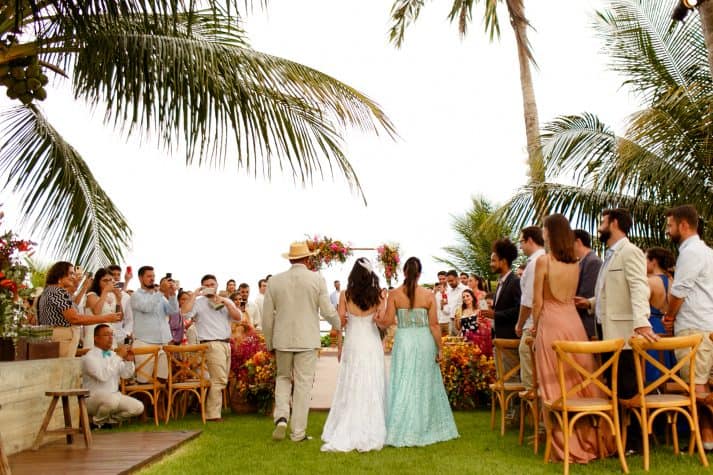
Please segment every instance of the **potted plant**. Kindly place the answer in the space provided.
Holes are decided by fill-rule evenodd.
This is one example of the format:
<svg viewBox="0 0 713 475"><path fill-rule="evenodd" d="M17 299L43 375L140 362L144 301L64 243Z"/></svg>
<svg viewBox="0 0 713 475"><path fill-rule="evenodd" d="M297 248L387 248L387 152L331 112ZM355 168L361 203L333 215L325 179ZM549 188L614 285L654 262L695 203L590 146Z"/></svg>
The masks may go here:
<svg viewBox="0 0 713 475"><path fill-rule="evenodd" d="M33 242L21 240L10 230L0 236L0 361L11 361L15 359L15 349L14 342L21 319L24 313L23 299L30 297L32 292L25 283L30 269L23 264L21 258L31 253ZM0 212L0 224L4 214Z"/></svg>

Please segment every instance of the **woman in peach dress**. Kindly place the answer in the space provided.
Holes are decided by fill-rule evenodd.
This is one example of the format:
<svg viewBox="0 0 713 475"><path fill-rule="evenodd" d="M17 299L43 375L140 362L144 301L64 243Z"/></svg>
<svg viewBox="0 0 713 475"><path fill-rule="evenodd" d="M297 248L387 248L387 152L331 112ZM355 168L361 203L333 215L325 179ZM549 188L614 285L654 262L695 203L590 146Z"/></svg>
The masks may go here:
<svg viewBox="0 0 713 475"><path fill-rule="evenodd" d="M544 401L552 401L562 397L557 374L557 356L551 345L556 340L577 341L588 341L587 335L574 304L579 275L579 267L573 249L574 235L566 218L560 214L553 214L545 218L543 235L549 252L537 259L535 271L533 310L537 375L541 396ZM600 456L597 430L592 426L589 418L582 418L577 424L569 442L570 461L576 463L586 463ZM560 462L564 457L564 443L562 431L555 422L551 457ZM587 370L594 370L596 364L592 355L576 355L575 360ZM565 377L567 387L572 387L581 382L582 378L574 369L568 368ZM600 395L597 387L591 385L580 391L578 397L594 397ZM606 437L605 454L612 453L613 437Z"/></svg>

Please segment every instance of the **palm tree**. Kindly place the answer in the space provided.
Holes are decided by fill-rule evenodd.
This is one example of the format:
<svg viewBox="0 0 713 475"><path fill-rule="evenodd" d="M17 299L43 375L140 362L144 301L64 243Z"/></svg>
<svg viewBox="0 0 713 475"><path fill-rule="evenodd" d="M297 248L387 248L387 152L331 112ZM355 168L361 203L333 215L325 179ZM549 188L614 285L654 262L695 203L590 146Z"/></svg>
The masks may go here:
<svg viewBox="0 0 713 475"><path fill-rule="evenodd" d="M500 35L500 26L498 14L498 3L505 3L511 25L515 34L520 72L520 77L528 155L529 176L532 184L542 183L545 179L545 175L540 143L540 129L530 65L535 64L527 33L529 23L525 15L523 0L483 0L485 30L492 40ZM392 26L389 33L391 41L398 47L403 45L406 27L416 20L424 3L424 0L394 0L391 11ZM464 36L472 19L472 8L479 0L453 0L448 17L451 22L457 21L459 33Z"/></svg>
<svg viewBox="0 0 713 475"><path fill-rule="evenodd" d="M251 49L242 27L239 9L250 5L236 0L174 1L98 0L0 0L0 77L10 99L19 99L17 105L0 111L0 173L6 177L4 187L19 196L25 225L42 237L42 247L89 267L119 261L132 236L125 219L94 177L85 161L45 118L39 103L47 96L44 86L50 78L70 80L76 98L105 109L105 123L131 136L154 136L164 150L185 149L186 162L222 166L230 159L247 173L270 178L275 169L291 174L294 180L304 183L341 173L352 188L361 193L359 181L343 150L342 134L345 127L356 127L364 131L394 133L393 126L377 104L355 89L311 68Z"/></svg>
<svg viewBox="0 0 713 475"><path fill-rule="evenodd" d="M504 215L519 224L531 222L535 208L544 207L548 212L561 212L592 232L602 209L616 206L629 207L634 217L634 234L645 244L665 242L663 211L669 206L686 203L694 204L704 218L713 216L713 203L710 199L713 188L713 115L713 83L707 61L707 53L699 18L695 16L685 23L672 22L669 15L675 0L662 7L660 0L610 0L608 9L598 15L596 30L603 39L613 69L624 76L624 84L639 96L645 107L629 117L625 133L619 136L593 113L558 117L543 128L543 151L550 181L523 187L503 210ZM547 200L535 202L538 190L546 192ZM556 182L563 174L571 174L570 183Z"/></svg>
<svg viewBox="0 0 713 475"><path fill-rule="evenodd" d="M505 222L494 219L496 207L482 196L472 197L472 207L464 215L454 216L452 227L457 236L457 244L442 248L448 257L435 257L435 260L459 271L483 276L488 283L497 278L490 268L490 258L493 242L503 237L512 237L512 228Z"/></svg>

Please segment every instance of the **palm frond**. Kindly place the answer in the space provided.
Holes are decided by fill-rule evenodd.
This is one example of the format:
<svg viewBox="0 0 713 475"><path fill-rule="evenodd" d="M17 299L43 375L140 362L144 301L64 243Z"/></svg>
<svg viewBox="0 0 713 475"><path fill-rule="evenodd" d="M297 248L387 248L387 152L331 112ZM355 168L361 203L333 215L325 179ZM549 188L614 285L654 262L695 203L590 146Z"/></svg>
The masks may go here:
<svg viewBox="0 0 713 475"><path fill-rule="evenodd" d="M424 0L396 0L391 8L390 17L392 24L389 28L389 41L395 44L396 47L401 47L403 43L405 35L405 31L408 26L416 21L425 2Z"/></svg>
<svg viewBox="0 0 713 475"><path fill-rule="evenodd" d="M42 247L66 259L93 269L121 261L123 250L130 244L131 234L124 218L100 186L81 157L46 120L34 105L11 108L0 113L0 175L9 177L3 187L18 195L23 217L21 223L33 233L39 233Z"/></svg>

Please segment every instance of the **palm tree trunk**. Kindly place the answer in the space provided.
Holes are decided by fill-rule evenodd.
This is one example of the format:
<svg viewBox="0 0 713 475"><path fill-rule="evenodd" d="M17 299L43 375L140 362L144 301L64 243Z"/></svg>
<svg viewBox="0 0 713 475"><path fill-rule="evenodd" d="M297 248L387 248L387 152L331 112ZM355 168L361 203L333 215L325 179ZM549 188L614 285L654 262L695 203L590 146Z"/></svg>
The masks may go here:
<svg viewBox="0 0 713 475"><path fill-rule="evenodd" d="M705 44L707 49L708 55L709 68L712 74L713 72L713 0L700 2L698 9L704 35Z"/></svg>
<svg viewBox="0 0 713 475"><path fill-rule="evenodd" d="M510 16L510 22L515 34L518 54L525 126L527 143L529 174L531 184L537 184L545 182L545 169L541 149L539 120L530 66L532 58L527 37L527 28L529 24L524 14L524 7L523 0L508 0L507 4ZM545 215L545 196L536 196L534 201L538 207L537 215L541 221Z"/></svg>

